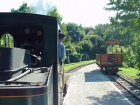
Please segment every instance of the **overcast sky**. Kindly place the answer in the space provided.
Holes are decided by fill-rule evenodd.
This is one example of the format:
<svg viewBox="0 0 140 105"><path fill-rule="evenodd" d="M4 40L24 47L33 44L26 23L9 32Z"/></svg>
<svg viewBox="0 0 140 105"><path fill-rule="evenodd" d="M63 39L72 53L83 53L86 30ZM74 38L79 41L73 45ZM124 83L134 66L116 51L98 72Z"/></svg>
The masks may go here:
<svg viewBox="0 0 140 105"><path fill-rule="evenodd" d="M92 27L96 26L98 24L102 24L109 23L109 17L111 16L115 16L115 12L112 12L104 10L104 8L109 1L110 0L0 0L0 12L9 12L11 8L15 8L16 9L20 7L18 6L21 6L23 2L24 1L28 3L29 5L33 4L32 5L39 1L40 3L40 7L39 5L35 5L38 6L37 9L38 11L44 9L45 11L49 8L45 8L48 7L48 3L50 5L55 5L57 7L58 11L62 16L63 18L63 22L67 23L69 22L73 22L81 25L87 27L91 26Z"/></svg>

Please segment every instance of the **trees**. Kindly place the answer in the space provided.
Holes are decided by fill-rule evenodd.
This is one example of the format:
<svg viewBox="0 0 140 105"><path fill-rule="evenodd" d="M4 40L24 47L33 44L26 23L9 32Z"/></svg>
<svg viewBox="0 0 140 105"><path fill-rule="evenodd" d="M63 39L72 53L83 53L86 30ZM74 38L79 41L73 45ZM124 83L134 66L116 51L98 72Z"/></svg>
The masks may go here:
<svg viewBox="0 0 140 105"><path fill-rule="evenodd" d="M8 33L6 33L2 35L0 39L1 39L0 42L0 47L7 47L11 48L14 47L14 40L12 35Z"/></svg>
<svg viewBox="0 0 140 105"><path fill-rule="evenodd" d="M57 17L60 21L61 23L63 18L61 15L60 15L56 7L54 6L51 8L50 9L47 14L49 16Z"/></svg>
<svg viewBox="0 0 140 105"><path fill-rule="evenodd" d="M12 13L33 13L33 8L30 7L30 5L29 7L27 3L23 2L23 3L16 11L13 7L11 10Z"/></svg>
<svg viewBox="0 0 140 105"><path fill-rule="evenodd" d="M71 38L71 41L74 43L78 43L79 42L84 38L85 32L85 31L81 29L83 28L74 23L67 23L67 26L66 24L68 34Z"/></svg>
<svg viewBox="0 0 140 105"><path fill-rule="evenodd" d="M78 45L82 47L81 51L83 55L84 54L87 54L91 60L92 59L94 58L93 55L94 54L93 50L94 46L92 42L89 40L85 40L81 41Z"/></svg>

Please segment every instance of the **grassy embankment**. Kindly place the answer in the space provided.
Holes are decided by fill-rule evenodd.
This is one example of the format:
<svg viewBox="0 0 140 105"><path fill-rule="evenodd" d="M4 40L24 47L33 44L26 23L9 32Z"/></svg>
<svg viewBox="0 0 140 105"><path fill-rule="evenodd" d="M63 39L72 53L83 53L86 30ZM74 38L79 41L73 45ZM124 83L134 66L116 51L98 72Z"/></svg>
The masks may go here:
<svg viewBox="0 0 140 105"><path fill-rule="evenodd" d="M135 79L140 79L140 70L135 69L135 68L121 67L118 69L122 71L119 71L119 73L124 75L130 78ZM75 63L65 64L64 66L64 70L67 71L76 67L87 64L93 63L96 61L94 60L91 60L87 61L83 61Z"/></svg>
<svg viewBox="0 0 140 105"><path fill-rule="evenodd" d="M87 64L90 64L95 62L95 60L90 60L88 61L83 61L75 63L65 64L64 66L64 70L67 71L77 67L80 66Z"/></svg>
<svg viewBox="0 0 140 105"><path fill-rule="evenodd" d="M140 79L140 70L134 68L128 67L121 67L118 69L123 71L119 71L119 73L124 75L130 78L135 79Z"/></svg>

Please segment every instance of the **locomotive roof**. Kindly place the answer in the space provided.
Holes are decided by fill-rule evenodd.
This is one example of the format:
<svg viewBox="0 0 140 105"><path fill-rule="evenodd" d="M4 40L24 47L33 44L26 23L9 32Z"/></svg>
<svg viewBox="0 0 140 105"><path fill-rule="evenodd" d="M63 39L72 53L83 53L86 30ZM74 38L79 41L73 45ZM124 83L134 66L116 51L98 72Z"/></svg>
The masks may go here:
<svg viewBox="0 0 140 105"><path fill-rule="evenodd" d="M57 18L58 17L54 17L40 14L28 13L18 13L4 12L0 12L0 16L5 17L11 16L14 17L18 17L16 16L23 17L21 16L28 17L26 16L30 17L28 16L33 17L38 17L50 19L56 20Z"/></svg>

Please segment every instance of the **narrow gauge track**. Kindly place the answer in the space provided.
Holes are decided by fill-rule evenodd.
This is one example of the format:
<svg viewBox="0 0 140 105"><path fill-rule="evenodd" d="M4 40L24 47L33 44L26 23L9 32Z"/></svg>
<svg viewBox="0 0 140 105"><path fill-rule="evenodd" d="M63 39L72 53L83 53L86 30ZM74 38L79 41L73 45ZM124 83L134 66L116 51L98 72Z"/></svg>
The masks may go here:
<svg viewBox="0 0 140 105"><path fill-rule="evenodd" d="M128 91L126 92L128 92L135 98L139 101L140 101L140 87L137 86L126 79L121 76L122 75L117 74L115 75L108 75L114 80L125 89Z"/></svg>

